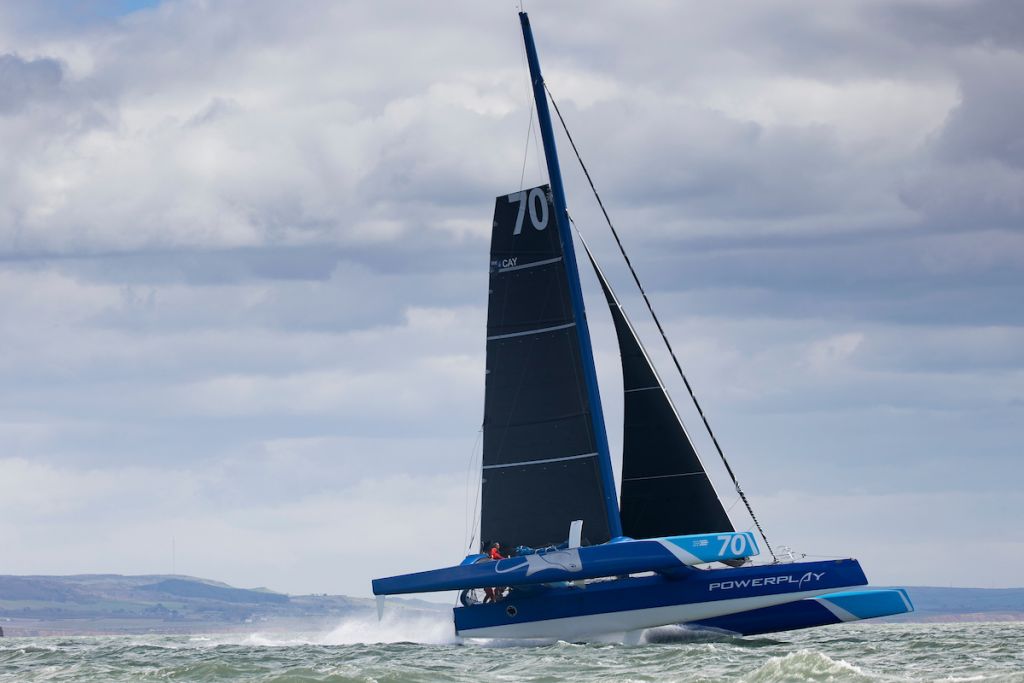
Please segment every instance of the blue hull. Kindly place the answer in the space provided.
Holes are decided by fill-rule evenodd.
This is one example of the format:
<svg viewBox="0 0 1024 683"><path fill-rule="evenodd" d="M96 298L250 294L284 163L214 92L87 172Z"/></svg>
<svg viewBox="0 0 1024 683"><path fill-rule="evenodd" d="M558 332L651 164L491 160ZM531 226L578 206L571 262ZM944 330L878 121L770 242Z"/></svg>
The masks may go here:
<svg viewBox="0 0 1024 683"><path fill-rule="evenodd" d="M545 586L514 588L505 599L497 603L458 608L453 611L458 635L474 637L545 638L572 638L595 634L628 631L668 624L706 620L722 615L753 610L866 584L867 580L857 560L842 560L708 570L689 570L673 578L659 576L628 577L587 584L585 588L569 586Z"/></svg>
<svg viewBox="0 0 1024 683"><path fill-rule="evenodd" d="M689 626L727 631L743 635L753 635L808 628L913 612L915 607L904 589L878 589L825 594L821 596L740 613L725 615L685 624Z"/></svg>

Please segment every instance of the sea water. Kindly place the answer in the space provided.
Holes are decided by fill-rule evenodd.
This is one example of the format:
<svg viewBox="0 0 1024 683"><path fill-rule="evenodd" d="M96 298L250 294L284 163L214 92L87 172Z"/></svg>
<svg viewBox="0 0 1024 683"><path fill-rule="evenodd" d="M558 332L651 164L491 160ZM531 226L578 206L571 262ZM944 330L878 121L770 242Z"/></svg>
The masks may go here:
<svg viewBox="0 0 1024 683"><path fill-rule="evenodd" d="M670 627L647 632L639 646L611 642L519 644L493 641L457 642L443 618L433 616L415 619L343 621L334 631L317 634L155 635L0 639L0 681L252 681L280 683L306 681L552 681L575 680L626 681L1024 681L1024 623L852 624L748 638L698 633Z"/></svg>

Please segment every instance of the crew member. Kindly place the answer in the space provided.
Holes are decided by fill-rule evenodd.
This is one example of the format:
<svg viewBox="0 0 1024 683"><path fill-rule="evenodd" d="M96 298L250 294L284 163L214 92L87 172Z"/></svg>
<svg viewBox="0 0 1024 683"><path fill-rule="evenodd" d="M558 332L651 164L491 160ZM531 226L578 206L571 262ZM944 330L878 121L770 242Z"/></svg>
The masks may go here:
<svg viewBox="0 0 1024 683"><path fill-rule="evenodd" d="M484 603L495 602L503 596L504 590L500 588L485 588L484 591L485 592ZM489 555L490 559L496 561L507 558L500 553L500 542L495 542L490 545Z"/></svg>

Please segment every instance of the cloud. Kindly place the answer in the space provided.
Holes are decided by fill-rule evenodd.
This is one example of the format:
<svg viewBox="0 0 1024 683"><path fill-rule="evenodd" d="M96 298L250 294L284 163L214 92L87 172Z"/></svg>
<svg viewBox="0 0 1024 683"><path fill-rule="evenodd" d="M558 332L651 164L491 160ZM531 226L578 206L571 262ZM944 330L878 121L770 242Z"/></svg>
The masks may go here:
<svg viewBox="0 0 1024 683"><path fill-rule="evenodd" d="M465 544L464 478L458 476L378 474L323 491L290 490L288 497L234 485L236 471L200 468L57 468L8 459L0 461L1 533L5 539L5 571L19 573L66 571L68 555L74 555L81 571L101 573L170 573L172 569L197 576L231 576L234 582L249 586L272 584L276 590L363 593L369 591L369 577L415 570L413 562L425 560L440 566L457 559ZM248 463L248 481L275 475L279 483L294 484L295 474L254 461ZM88 517L91 526L68 533L69 519ZM415 557L400 549L417 547Z"/></svg>
<svg viewBox="0 0 1024 683"><path fill-rule="evenodd" d="M57 60L48 58L26 60L12 54L0 55L0 110L0 114L18 113L34 101L44 100L57 94L63 77L63 68Z"/></svg>
<svg viewBox="0 0 1024 683"><path fill-rule="evenodd" d="M0 146L0 450L1 536L10 572L163 571L174 535L184 570L246 585L365 594L369 575L439 566L458 560L474 500L474 447L482 412L487 245L493 196L543 181L516 18L509 8L465 1L444 14L420 3L282 4L168 0L139 10L131 3L70 13L49 2L0 6ZM971 574L963 561L950 570L942 527L1004 529L1013 495L1024 394L1022 185L1020 12L1015 3L821 2L790 0L759 5L568 3L543 8L532 16L549 83L708 414L772 536L790 536L801 551L843 543L875 567L901 567L885 581L942 582ZM700 424L619 259L568 146L560 149L572 211L635 320L690 427ZM621 386L613 335L590 274L583 274L613 445L621 442ZM1021 560L1017 546L997 547L986 531L966 555ZM692 429L718 483L727 481L705 435ZM993 571L985 585L1006 585L1014 577ZM408 565L395 548L410 542L417 548ZM942 525L920 516L934 508Z"/></svg>
<svg viewBox="0 0 1024 683"><path fill-rule="evenodd" d="M765 501L765 513L793 535L772 539L777 543L790 544L813 560L823 556L858 557L873 585L906 585L909 576L928 577L924 580L932 585L985 586L1015 585L1018 580L1010 566L1023 548L1014 539L1014 512L1024 501L1017 491L1001 497L984 496L953 489L917 494L807 494L784 492ZM976 563L950 562L949 557L954 553L960 556L990 559L980 571ZM979 510L990 523L983 528L976 527L963 510Z"/></svg>

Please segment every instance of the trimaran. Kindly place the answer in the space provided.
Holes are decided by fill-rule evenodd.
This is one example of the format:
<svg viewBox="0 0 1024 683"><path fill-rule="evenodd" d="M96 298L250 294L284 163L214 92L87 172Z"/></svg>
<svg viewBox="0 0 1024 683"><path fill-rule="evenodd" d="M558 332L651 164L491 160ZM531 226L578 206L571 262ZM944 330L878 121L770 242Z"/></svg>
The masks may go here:
<svg viewBox="0 0 1024 683"><path fill-rule="evenodd" d="M577 639L612 633L635 637L642 629L671 624L715 628L747 635L844 622L912 611L910 600L902 589L858 589L868 582L857 560L791 561L751 562L761 551L753 532L735 530L647 353L595 261L590 257L610 308L620 348L624 389L624 419L621 499L617 497L589 333L548 103L528 16L519 13L550 184L497 197L491 243L482 464L480 538L513 550L505 560L473 553L456 566L373 580L372 587L382 609L384 595L461 590L461 605L453 609L456 634L465 637ZM487 588L487 599L475 598Z"/></svg>

